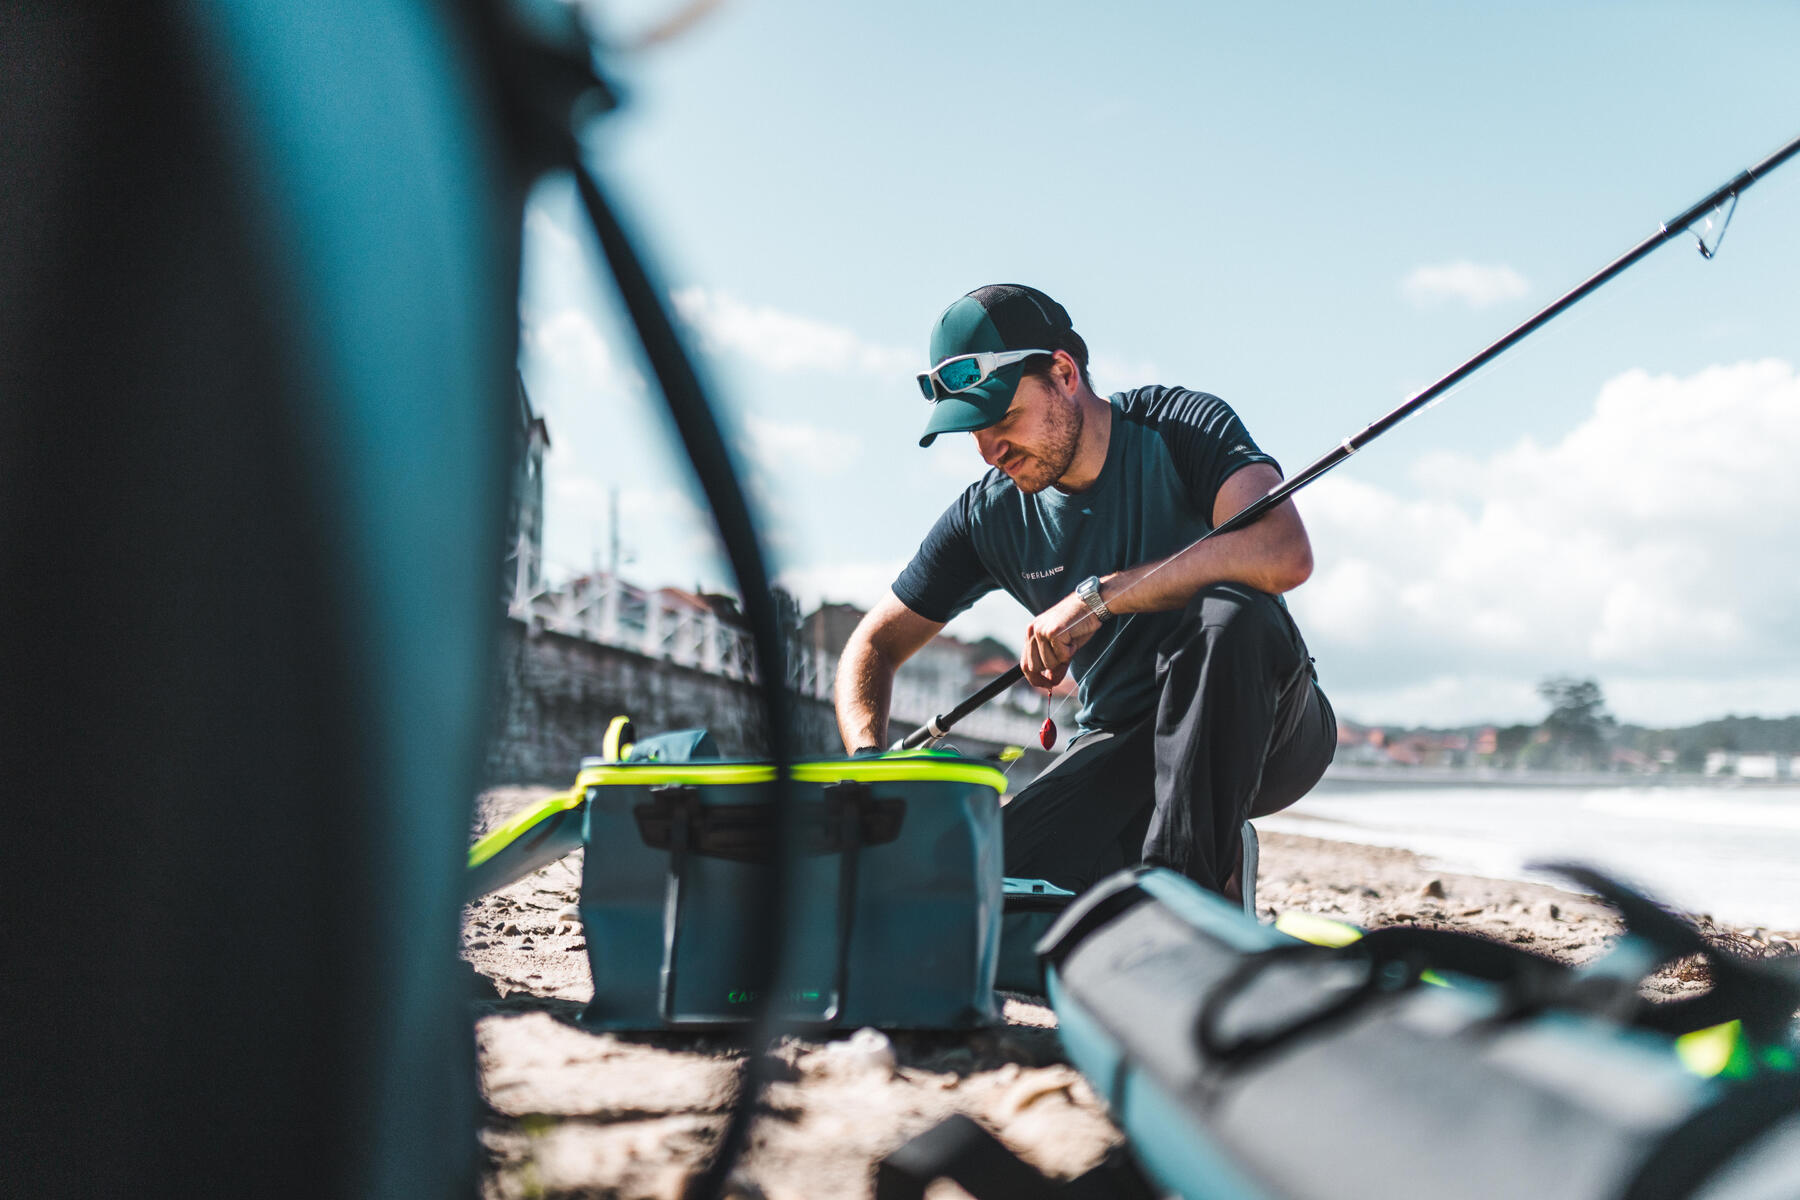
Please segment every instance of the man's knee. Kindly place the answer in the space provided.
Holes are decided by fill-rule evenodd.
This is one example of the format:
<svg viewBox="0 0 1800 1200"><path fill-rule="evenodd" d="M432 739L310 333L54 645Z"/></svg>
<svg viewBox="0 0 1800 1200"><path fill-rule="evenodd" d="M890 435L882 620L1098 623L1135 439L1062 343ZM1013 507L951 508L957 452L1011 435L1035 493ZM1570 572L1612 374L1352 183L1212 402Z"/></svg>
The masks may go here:
<svg viewBox="0 0 1800 1200"><path fill-rule="evenodd" d="M1181 623L1164 647L1165 655L1196 639L1204 639L1215 649L1262 651L1291 647L1292 639L1275 597L1247 585L1235 583L1215 583L1202 588L1188 603Z"/></svg>

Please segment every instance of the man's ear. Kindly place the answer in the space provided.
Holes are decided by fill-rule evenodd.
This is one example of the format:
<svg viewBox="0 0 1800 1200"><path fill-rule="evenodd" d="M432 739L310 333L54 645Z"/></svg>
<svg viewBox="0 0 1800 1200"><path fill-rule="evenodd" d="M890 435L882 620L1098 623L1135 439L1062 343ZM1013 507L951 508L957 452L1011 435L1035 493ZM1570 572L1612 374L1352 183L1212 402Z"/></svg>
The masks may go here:
<svg viewBox="0 0 1800 1200"><path fill-rule="evenodd" d="M1060 386L1072 394L1079 389L1080 375L1079 369L1072 356L1068 351L1060 349L1054 352L1053 363L1053 370Z"/></svg>

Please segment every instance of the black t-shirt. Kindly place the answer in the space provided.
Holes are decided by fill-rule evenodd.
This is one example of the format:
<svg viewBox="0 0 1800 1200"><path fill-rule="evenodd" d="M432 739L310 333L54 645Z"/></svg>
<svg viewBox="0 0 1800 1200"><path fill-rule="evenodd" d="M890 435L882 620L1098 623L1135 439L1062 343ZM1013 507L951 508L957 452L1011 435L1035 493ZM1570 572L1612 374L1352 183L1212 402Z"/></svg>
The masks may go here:
<svg viewBox="0 0 1800 1200"><path fill-rule="evenodd" d="M1275 463L1254 444L1237 415L1219 397L1175 387L1149 386L1111 396L1112 428L1106 461L1094 485L1077 495L1051 488L1026 496L1003 473L992 469L945 510L892 588L909 609L932 621L946 622L998 586L1036 615L1072 592L1077 582L1164 557L1209 532L1215 499L1226 478L1251 463ZM1154 652L1181 615L1177 612L1127 614L1107 624L1076 653L1070 668L1080 684L1080 728L1121 728L1146 712L1155 704Z"/></svg>

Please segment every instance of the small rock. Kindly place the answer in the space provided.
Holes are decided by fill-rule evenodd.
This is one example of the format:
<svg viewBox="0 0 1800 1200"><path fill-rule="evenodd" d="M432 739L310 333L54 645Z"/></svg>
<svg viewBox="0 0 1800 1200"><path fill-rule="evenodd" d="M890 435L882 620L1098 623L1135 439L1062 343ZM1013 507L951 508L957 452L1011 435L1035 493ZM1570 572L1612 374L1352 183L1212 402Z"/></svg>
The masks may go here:
<svg viewBox="0 0 1800 1200"><path fill-rule="evenodd" d="M1059 1093L1071 1098L1072 1078L1067 1070L1047 1069L1033 1072L1015 1082L1000 1099L996 1108L1007 1118L1017 1117L1023 1110L1039 1100Z"/></svg>
<svg viewBox="0 0 1800 1200"><path fill-rule="evenodd" d="M1458 911L1457 915L1461 917L1469 917L1482 915L1485 910L1479 907L1475 907Z"/></svg>
<svg viewBox="0 0 1800 1200"><path fill-rule="evenodd" d="M520 927L515 923L509 923L501 928L500 932L502 936L518 936L522 933Z"/></svg>
<svg viewBox="0 0 1800 1200"><path fill-rule="evenodd" d="M585 951L587 945L585 941L575 941L566 946L564 950L571 951Z"/></svg>
<svg viewBox="0 0 1800 1200"><path fill-rule="evenodd" d="M897 1063L893 1045L887 1035L873 1028L865 1027L856 1031L848 1038L827 1044L822 1051L822 1058L834 1068L891 1075Z"/></svg>
<svg viewBox="0 0 1800 1200"><path fill-rule="evenodd" d="M1543 914L1550 919L1555 920L1560 918L1560 910L1558 905L1553 902L1545 901L1541 910Z"/></svg>
<svg viewBox="0 0 1800 1200"><path fill-rule="evenodd" d="M560 924L566 924L579 925L581 917L578 904L571 904L557 913L555 920Z"/></svg>
<svg viewBox="0 0 1800 1200"><path fill-rule="evenodd" d="M478 939L470 941L466 947L472 950L489 948L490 942L485 939Z"/></svg>
<svg viewBox="0 0 1800 1200"><path fill-rule="evenodd" d="M1439 899L1445 898L1446 893L1441 879L1433 878L1424 883L1419 890L1419 895L1426 898Z"/></svg>

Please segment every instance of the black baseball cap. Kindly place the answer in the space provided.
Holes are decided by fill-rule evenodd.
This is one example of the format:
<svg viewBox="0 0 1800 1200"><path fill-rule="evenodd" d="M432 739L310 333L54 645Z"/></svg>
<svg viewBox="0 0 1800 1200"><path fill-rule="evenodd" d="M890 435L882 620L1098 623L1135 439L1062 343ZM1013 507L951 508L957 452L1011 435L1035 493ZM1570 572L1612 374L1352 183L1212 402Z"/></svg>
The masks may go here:
<svg viewBox="0 0 1800 1200"><path fill-rule="evenodd" d="M974 353L1032 349L1055 350L1073 327L1063 306L1038 289L1018 284L994 284L972 290L945 309L932 329L929 351L932 367L950 358ZM993 425L1004 417L1023 372L1023 363L1004 367L972 389L950 395L934 402L920 446L929 446L938 434L975 431Z"/></svg>

